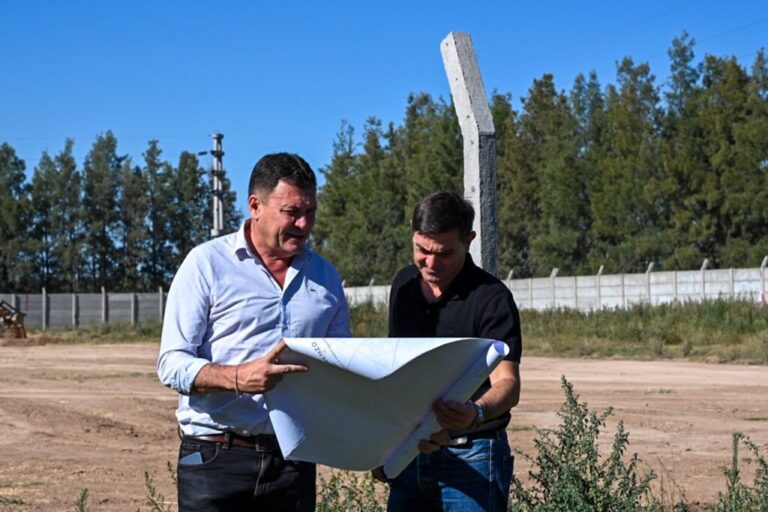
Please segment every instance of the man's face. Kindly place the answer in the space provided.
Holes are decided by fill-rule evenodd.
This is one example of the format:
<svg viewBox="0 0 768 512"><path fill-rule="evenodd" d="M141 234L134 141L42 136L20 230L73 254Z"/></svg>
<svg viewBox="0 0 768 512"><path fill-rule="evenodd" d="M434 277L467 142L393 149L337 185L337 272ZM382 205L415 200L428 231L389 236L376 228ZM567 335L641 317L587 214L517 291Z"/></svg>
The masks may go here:
<svg viewBox="0 0 768 512"><path fill-rule="evenodd" d="M474 233L471 233L467 240L462 240L458 230L452 230L444 233L434 234L428 234L417 231L413 233L413 241L414 261L424 281L443 290L453 281L463 267L471 241L474 237Z"/></svg>
<svg viewBox="0 0 768 512"><path fill-rule="evenodd" d="M315 224L315 215L317 207L315 190L304 190L289 183L281 180L269 195L265 193L249 196L249 209L252 220L252 240L258 251L266 250L270 256L281 257L291 257L299 253L304 247Z"/></svg>

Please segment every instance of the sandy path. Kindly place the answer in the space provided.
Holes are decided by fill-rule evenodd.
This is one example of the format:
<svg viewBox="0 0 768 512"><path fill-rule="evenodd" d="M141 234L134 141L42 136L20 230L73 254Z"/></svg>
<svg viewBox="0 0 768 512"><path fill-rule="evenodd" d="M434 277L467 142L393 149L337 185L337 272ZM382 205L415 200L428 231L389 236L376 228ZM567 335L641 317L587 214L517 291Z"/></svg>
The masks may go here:
<svg viewBox="0 0 768 512"><path fill-rule="evenodd" d="M174 413L176 395L159 384L154 373L156 346L120 345L55 345L20 347L0 346L0 511L58 511L71 508L83 488L89 488L91 511L149 510L143 472L152 474L159 492L173 502L175 491L165 468L167 461L174 461L177 444ZM671 497L674 484L683 488L689 501L711 502L725 486L720 467L730 461L731 431L746 432L768 454L768 367L667 362L607 361L526 357L523 366L523 400L515 412L509 435L515 450L533 453L533 427L550 427L557 424L556 412L563 400L559 379L565 374L589 406L601 410L611 405L616 409L603 440L609 444L617 420L623 420L630 435L630 453L638 452L643 461L663 475L667 494ZM528 468L520 457L516 473L523 476Z"/></svg>

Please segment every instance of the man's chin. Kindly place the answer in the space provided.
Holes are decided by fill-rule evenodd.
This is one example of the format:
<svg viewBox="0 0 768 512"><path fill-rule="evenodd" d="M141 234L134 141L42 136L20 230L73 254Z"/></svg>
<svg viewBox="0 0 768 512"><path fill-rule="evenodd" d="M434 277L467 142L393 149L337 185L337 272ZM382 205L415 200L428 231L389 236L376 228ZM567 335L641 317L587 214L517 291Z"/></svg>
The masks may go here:
<svg viewBox="0 0 768 512"><path fill-rule="evenodd" d="M439 284L441 281L441 277L433 274L426 274L422 271L421 274L422 280L428 283Z"/></svg>
<svg viewBox="0 0 768 512"><path fill-rule="evenodd" d="M281 243L281 248L284 252L289 254L290 256L294 256L299 253L303 250L305 246L306 240L292 239L282 244Z"/></svg>

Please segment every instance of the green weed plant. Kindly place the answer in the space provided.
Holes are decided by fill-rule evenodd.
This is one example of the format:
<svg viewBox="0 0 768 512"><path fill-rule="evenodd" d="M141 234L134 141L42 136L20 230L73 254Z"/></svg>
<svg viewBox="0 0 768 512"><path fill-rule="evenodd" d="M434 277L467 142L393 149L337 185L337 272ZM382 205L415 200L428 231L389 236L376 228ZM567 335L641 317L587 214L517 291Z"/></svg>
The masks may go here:
<svg viewBox="0 0 768 512"><path fill-rule="evenodd" d="M623 423L619 422L610 453L605 457L601 457L598 440L607 418L613 413L610 408L599 414L580 401L571 384L563 377L560 382L565 395L565 401L558 413L561 423L556 429L537 429L537 437L534 441L537 452L536 457L524 456L533 464L529 474L533 485L526 487L514 476L509 510L523 512L605 512L655 510L656 506L650 496L650 483L655 477L654 472L640 473L638 469L639 460L635 454L626 461L624 456L629 443L629 434L624 430Z"/></svg>
<svg viewBox="0 0 768 512"><path fill-rule="evenodd" d="M347 471L333 471L329 479L320 476L316 512L337 512L344 511L367 512L384 512L388 487L375 481L369 473L362 475Z"/></svg>
<svg viewBox="0 0 768 512"><path fill-rule="evenodd" d="M727 490L723 493L719 493L715 512L740 512L744 511L757 512L768 512L768 463L760 454L758 446L742 433L737 432L732 435L733 449L731 467L724 468ZM739 450L740 446L745 448L750 455L746 462L754 462L756 466L754 482L751 486L743 482L740 465Z"/></svg>

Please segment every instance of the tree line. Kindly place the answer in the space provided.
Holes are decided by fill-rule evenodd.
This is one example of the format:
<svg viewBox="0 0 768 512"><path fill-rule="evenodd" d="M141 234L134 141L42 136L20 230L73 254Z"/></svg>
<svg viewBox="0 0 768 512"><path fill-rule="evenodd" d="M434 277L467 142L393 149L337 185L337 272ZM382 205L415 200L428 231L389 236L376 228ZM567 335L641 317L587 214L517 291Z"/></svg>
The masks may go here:
<svg viewBox="0 0 768 512"><path fill-rule="evenodd" d="M627 57L617 63L615 81L604 87L595 72L577 76L569 91L558 89L551 73L535 79L516 110L510 94L494 92L489 100L496 130L500 273L512 270L517 277L544 276L557 266L562 274L594 274L602 264L607 272L642 272L650 262L665 270L698 268L706 257L714 267L758 266L768 251L768 66L764 50L758 51L748 70L734 57L706 56L696 63L694 55L695 40L685 33L671 43L669 79L659 86L648 64ZM110 290L141 291L167 287L184 254L211 235L209 181L195 154L183 152L175 166L163 160L158 141L149 141L141 166L118 154L116 137L109 132L97 137L81 168L76 167L70 139L56 156L44 152L29 181L25 177L25 165L9 144L0 145L0 291L97 291L103 286ZM437 190L462 191L462 138L452 103L422 93L409 96L402 123L385 126L375 117L369 118L360 135L345 121L334 139L332 162L319 169L326 179L319 192L319 214L311 245L335 264L348 285L389 282L398 268L411 260L409 220L414 205L422 196ZM235 229L240 221L234 193L226 182L226 231Z"/></svg>
<svg viewBox="0 0 768 512"><path fill-rule="evenodd" d="M694 60L695 40L685 33L671 43L669 79L659 86L647 63L636 63L629 56L617 63L615 82L603 87L595 72L577 76L569 91L558 90L550 73L535 80L516 111L509 94L493 93L490 102L496 131L499 250L499 271L520 277L548 275L554 266L564 275L595 274L602 264L607 272L643 272L651 262L665 270L698 268L707 257L714 267L758 266L768 251L768 67L764 50L759 51L748 70L736 58L707 55L699 63ZM398 268L412 259L408 221L417 199L436 190L462 191L462 138L452 103L423 94L410 95L402 124L383 126L377 118L369 118L359 139L351 125L343 122L334 142L332 162L321 170L326 182L320 191L318 219L313 246L337 266L348 285L389 282Z"/></svg>
<svg viewBox="0 0 768 512"><path fill-rule="evenodd" d="M111 291L155 291L161 286L167 288L182 259L192 247L210 238L212 223L208 174L201 166L196 154L182 151L176 166L164 160L157 140L150 140L141 165L135 165L129 156L118 154L117 138L109 131L96 138L80 169L72 155L73 140L68 139L58 154L43 153L29 180L25 179L26 164L8 143L0 144L0 292L39 292L43 286L49 292L94 292L103 287ZM234 192L225 177L225 230L235 230L240 221Z"/></svg>

